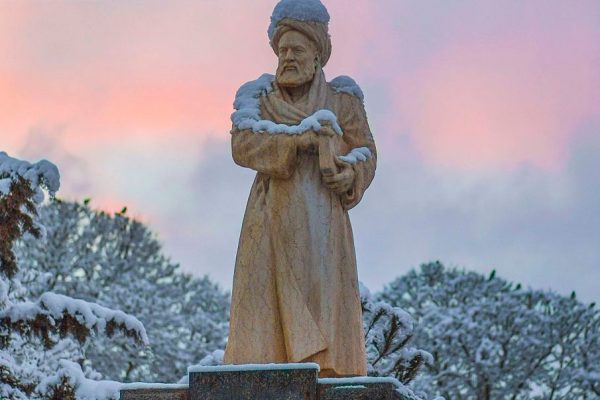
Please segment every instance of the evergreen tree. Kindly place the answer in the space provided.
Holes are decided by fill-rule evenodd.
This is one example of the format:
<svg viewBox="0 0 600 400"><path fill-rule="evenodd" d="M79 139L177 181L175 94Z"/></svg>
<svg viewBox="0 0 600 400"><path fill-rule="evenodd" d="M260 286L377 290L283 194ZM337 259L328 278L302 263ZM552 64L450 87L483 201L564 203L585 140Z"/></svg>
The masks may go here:
<svg viewBox="0 0 600 400"><path fill-rule="evenodd" d="M87 367L84 374L79 364L72 364L67 372L64 368L59 378L56 367L62 362L58 358L67 355L72 359L83 352L82 348L90 343L92 335L103 334L111 337L118 331L140 343L148 344L146 333L140 321L126 314L91 303L50 292L41 293L34 302L29 300L27 289L19 280L19 265L13 249L14 243L25 235L30 235L33 240L39 240L45 231L43 226L35 221L38 206L44 199L44 190L52 197L59 187L58 169L51 163L44 161L34 164L12 158L0 151L0 397L8 399L57 399L72 400L83 396L81 391L85 383L95 374ZM104 397L90 397L96 399L116 398L118 388L112 384Z"/></svg>

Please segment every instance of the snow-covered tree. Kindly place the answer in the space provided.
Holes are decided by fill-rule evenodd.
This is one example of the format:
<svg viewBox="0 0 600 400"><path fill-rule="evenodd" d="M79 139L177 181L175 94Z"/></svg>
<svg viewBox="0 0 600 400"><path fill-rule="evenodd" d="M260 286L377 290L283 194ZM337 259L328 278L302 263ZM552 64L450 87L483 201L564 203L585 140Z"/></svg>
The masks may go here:
<svg viewBox="0 0 600 400"><path fill-rule="evenodd" d="M380 298L411 313L419 322L414 335L416 346L430 349L435 361L427 366L428 374L421 374L414 380L415 387L431 394L442 395L449 399L546 399L591 399L599 397L600 359L600 313L594 304L588 305L579 302L574 295L565 297L553 292L526 289L495 276L494 272L488 277L472 272L446 268L438 262L421 266L419 271L412 271L386 287Z"/></svg>
<svg viewBox="0 0 600 400"><path fill-rule="evenodd" d="M181 272L178 265L170 261L164 254L160 244L152 233L144 224L129 217L123 212L113 215L91 209L87 200L82 204L72 202L56 201L41 208L39 220L46 228L46 240L43 244L27 238L16 247L19 263L23 266L21 278L34 296L50 289L110 307L121 309L138 317L145 324L151 344L150 349L139 349L121 337L113 340L100 339L97 345L86 350L85 360L105 377L122 381L173 382L186 372L188 366L196 363L212 351L224 348L228 325L229 296L207 278L197 278Z"/></svg>
<svg viewBox="0 0 600 400"><path fill-rule="evenodd" d="M79 364L69 365L69 369L58 370L59 358L68 355L71 359L82 353L82 348L90 343L92 337L100 334L112 336L118 331L140 343L147 344L148 340L143 326L139 320L122 312L103 307L96 304L50 292L41 293L31 301L27 289L19 280L19 264L14 252L14 243L25 235L29 235L32 240L39 240L45 233L44 226L35 221L39 204L43 202L47 192L52 198L60 186L58 169L46 160L33 164L9 157L6 153L0 151L0 399L54 399L73 400L82 396L80 392L87 381L96 374L88 368L82 370ZM95 395L89 400L115 398L118 392L118 385L112 382L104 397Z"/></svg>
<svg viewBox="0 0 600 400"><path fill-rule="evenodd" d="M362 307L369 376L390 376L396 378L404 384L410 383L424 364L430 364L433 359L432 355L426 351L417 349L413 346L414 327L415 323L411 315L399 307L394 307L386 302L374 298L366 287L361 284L360 290Z"/></svg>

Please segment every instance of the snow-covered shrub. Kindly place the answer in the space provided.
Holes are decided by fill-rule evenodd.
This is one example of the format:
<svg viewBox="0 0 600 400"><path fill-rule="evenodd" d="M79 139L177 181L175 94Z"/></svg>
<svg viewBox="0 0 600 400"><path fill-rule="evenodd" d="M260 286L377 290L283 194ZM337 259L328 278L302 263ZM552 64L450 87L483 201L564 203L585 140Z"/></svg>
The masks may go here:
<svg viewBox="0 0 600 400"><path fill-rule="evenodd" d="M594 304L586 305L577 300L575 295L565 297L553 292L526 289L495 276L494 272L488 277L472 272L446 268L438 262L421 266L419 271L412 271L388 285L379 298L407 310L419 323L414 332L415 345L431 351L435 361L426 367L427 373L417 375L413 387L431 394L442 395L448 399L466 398L471 399L592 399L600 395L599 375L600 355L600 313Z"/></svg>
<svg viewBox="0 0 600 400"><path fill-rule="evenodd" d="M368 366L369 376L388 376L396 378L403 384L407 384L412 381L423 364L432 362L432 355L426 351L417 349L411 344L414 333L414 320L407 312L398 307L394 307L384 301L374 299L368 289L362 283L360 288Z"/></svg>

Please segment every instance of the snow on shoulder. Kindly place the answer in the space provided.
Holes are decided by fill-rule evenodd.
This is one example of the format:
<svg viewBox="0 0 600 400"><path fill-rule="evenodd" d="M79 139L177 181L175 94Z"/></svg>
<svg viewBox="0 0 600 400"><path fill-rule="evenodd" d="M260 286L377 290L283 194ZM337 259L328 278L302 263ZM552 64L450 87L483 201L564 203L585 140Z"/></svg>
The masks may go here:
<svg viewBox="0 0 600 400"><path fill-rule="evenodd" d="M330 16L326 8L321 2L320 0L281 0L274 8L271 18L271 22L268 31L269 40L272 40L277 24L283 19L288 18L300 21L311 22L319 22L324 24L328 24L330 20Z"/></svg>
<svg viewBox="0 0 600 400"><path fill-rule="evenodd" d="M364 102L364 94L360 86L356 83L354 79L348 76L341 75L337 77L330 82L331 87L337 92L342 92L350 94L358 98L362 102Z"/></svg>
<svg viewBox="0 0 600 400"><path fill-rule="evenodd" d="M266 132L270 134L283 134L294 135L301 134L310 130L319 131L322 127L321 122L329 122L337 134L342 135L342 131L335 114L329 110L318 110L313 115L309 116L303 120L297 125L278 124L272 121L262 119L260 113L260 97L268 94L273 91L272 83L276 77L270 74L263 74L259 79L245 83L238 89L234 103L235 112L231 116L232 122L237 129L242 130L250 129L253 133Z"/></svg>

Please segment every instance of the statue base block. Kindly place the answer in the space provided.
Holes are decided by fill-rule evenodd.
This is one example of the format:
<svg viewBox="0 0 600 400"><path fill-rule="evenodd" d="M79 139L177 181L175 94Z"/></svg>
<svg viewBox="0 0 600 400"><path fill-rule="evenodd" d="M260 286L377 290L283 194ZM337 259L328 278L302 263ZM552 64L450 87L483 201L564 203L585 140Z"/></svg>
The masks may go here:
<svg viewBox="0 0 600 400"><path fill-rule="evenodd" d="M190 368L189 375L191 400L231 400L235 399L294 400L316 400L318 365L308 363L302 364L245 365L235 366L210 367Z"/></svg>
<svg viewBox="0 0 600 400"><path fill-rule="evenodd" d="M142 384L127 384L120 392L120 400L191 400L189 394L189 389L187 385L164 385Z"/></svg>
<svg viewBox="0 0 600 400"><path fill-rule="evenodd" d="M333 378L319 379L318 384L317 400L409 400L404 396L397 391L399 383L396 379L388 378L359 377L355 378Z"/></svg>
<svg viewBox="0 0 600 400"><path fill-rule="evenodd" d="M175 385L126 385L121 391L121 400L343 400L411 400L403 395L398 389L402 387L397 380L390 378L374 378L370 377L318 379L319 366L311 363L297 364L233 365L214 367L198 367L189 369L189 386Z"/></svg>

